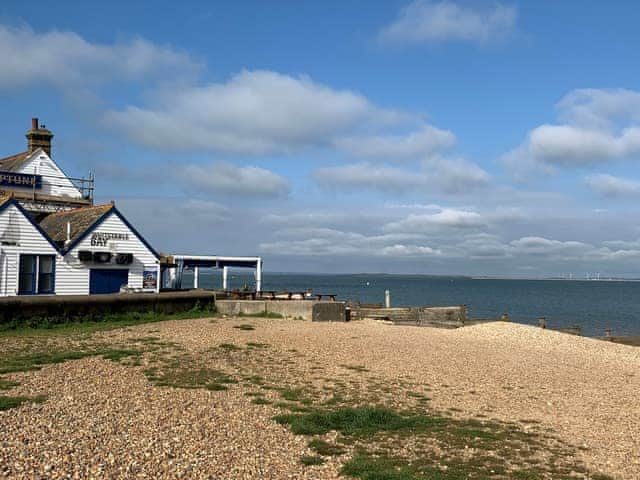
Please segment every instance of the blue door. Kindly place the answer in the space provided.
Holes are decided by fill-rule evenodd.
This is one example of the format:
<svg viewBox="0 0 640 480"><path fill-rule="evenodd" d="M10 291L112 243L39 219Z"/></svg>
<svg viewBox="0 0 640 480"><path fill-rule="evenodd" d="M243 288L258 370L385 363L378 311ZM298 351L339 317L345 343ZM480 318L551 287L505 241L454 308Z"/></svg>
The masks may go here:
<svg viewBox="0 0 640 480"><path fill-rule="evenodd" d="M122 285L128 284L128 269L90 269L90 294L98 294L115 293L119 292Z"/></svg>

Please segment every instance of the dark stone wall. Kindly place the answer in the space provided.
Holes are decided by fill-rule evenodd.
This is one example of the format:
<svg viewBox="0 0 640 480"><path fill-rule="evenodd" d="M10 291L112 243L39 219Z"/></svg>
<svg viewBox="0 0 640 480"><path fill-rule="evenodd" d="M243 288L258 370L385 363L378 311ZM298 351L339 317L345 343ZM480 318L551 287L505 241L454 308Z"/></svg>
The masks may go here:
<svg viewBox="0 0 640 480"><path fill-rule="evenodd" d="M190 291L186 292L171 292L155 294L151 293L68 296L48 296L44 297L30 296L21 296L0 298L0 327L17 326L36 326L40 323L53 324L80 321L99 321L106 316L116 314L152 312L162 314L169 314L182 312L190 310L197 306L202 307L215 305L215 296L212 292L200 291Z"/></svg>
<svg viewBox="0 0 640 480"><path fill-rule="evenodd" d="M345 311L346 307L345 302L314 302L312 309L312 321L317 322L336 321L343 322L347 320Z"/></svg>

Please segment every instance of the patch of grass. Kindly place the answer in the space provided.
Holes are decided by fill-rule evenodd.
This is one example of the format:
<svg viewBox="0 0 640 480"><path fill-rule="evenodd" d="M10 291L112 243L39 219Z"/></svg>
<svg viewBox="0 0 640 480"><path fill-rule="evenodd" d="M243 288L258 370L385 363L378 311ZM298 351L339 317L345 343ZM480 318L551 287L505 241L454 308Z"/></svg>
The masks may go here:
<svg viewBox="0 0 640 480"><path fill-rule="evenodd" d="M253 398L251 403L253 404L260 405L267 405L272 403L272 402L263 397L256 397L254 398Z"/></svg>
<svg viewBox="0 0 640 480"><path fill-rule="evenodd" d="M307 413L311 411L311 409L307 407L301 406L295 403L283 402L279 402L274 405L277 407L286 409L292 412L301 413Z"/></svg>
<svg viewBox="0 0 640 480"><path fill-rule="evenodd" d="M192 389L203 388L214 391L226 390L228 384L234 384L238 382L226 373L219 370L204 367L188 368L179 367L177 368L169 368L163 371L159 371L156 369L149 369L144 372L150 382L157 386L166 386L176 388L181 388Z"/></svg>
<svg viewBox="0 0 640 480"><path fill-rule="evenodd" d="M528 470L514 470L516 471L511 472L511 477L515 480L537 480L541 478L539 474L535 472Z"/></svg>
<svg viewBox="0 0 640 480"><path fill-rule="evenodd" d="M370 370L365 367L366 366L360 365L353 365L342 364L340 367L357 372L364 373L362 372L367 372Z"/></svg>
<svg viewBox="0 0 640 480"><path fill-rule="evenodd" d="M505 472L503 471L492 471L483 467L478 468L472 460L467 463L463 461L459 462L446 462L440 467L429 459L423 459L412 462L406 459L386 456L374 456L364 453L360 453L344 464L341 474L364 480L451 480L484 479L494 478L496 474ZM501 474L499 478L505 478Z"/></svg>
<svg viewBox="0 0 640 480"><path fill-rule="evenodd" d="M205 386L206 389L212 391L221 391L228 390L228 388L226 385L219 383L211 383L206 385Z"/></svg>
<svg viewBox="0 0 640 480"><path fill-rule="evenodd" d="M255 326L250 324L242 324L232 327L243 331L250 331L255 330Z"/></svg>
<svg viewBox="0 0 640 480"><path fill-rule="evenodd" d="M16 382L11 380L0 378L0 390L8 390L15 387L19 385L19 382Z"/></svg>
<svg viewBox="0 0 640 480"><path fill-rule="evenodd" d="M131 338L130 341L138 343L149 344L156 344L162 340L160 337L150 336L146 336L148 337L143 337Z"/></svg>
<svg viewBox="0 0 640 480"><path fill-rule="evenodd" d="M246 344L248 348L254 348L258 349L263 348L268 348L269 346L269 344L257 342L247 342Z"/></svg>
<svg viewBox="0 0 640 480"><path fill-rule="evenodd" d="M379 432L395 432L404 430L414 432L437 429L442 429L451 421L443 417L421 415L403 416L389 409L374 407L359 407L357 408L342 408L331 411L313 411L307 414L293 415L280 415L274 418L279 423L289 425L294 434L321 435L334 430L346 435L369 436Z"/></svg>
<svg viewBox="0 0 640 480"><path fill-rule="evenodd" d="M45 401L47 397L43 396L30 397L22 396L0 396L0 411L7 410L12 408L16 408L24 403L30 402L41 403Z"/></svg>
<svg viewBox="0 0 640 480"><path fill-rule="evenodd" d="M332 444L325 441L321 439L312 439L308 444L309 448L310 448L320 455L327 456L336 456L341 455L345 453L345 449L337 445Z"/></svg>
<svg viewBox="0 0 640 480"><path fill-rule="evenodd" d="M135 357L140 357L143 352L139 350L117 349L113 349L104 351L100 353L102 357L109 360L118 362L124 358Z"/></svg>
<svg viewBox="0 0 640 480"><path fill-rule="evenodd" d="M252 384L257 385L262 385L264 384L264 380L261 376L257 375L251 375L246 377L246 380Z"/></svg>
<svg viewBox="0 0 640 480"><path fill-rule="evenodd" d="M267 311L263 312L262 312L250 314L243 314L239 315L242 317L249 318L265 318L280 319L284 318L281 314L270 312L265 312Z"/></svg>
<svg viewBox="0 0 640 480"><path fill-rule="evenodd" d="M306 466L312 466L321 465L325 463L323 458L322 458L318 456L313 456L305 455L300 458L300 463Z"/></svg>
<svg viewBox="0 0 640 480"><path fill-rule="evenodd" d="M0 374L5 373L38 370L44 365L62 363L71 360L76 360L92 356L101 356L106 359L114 361L119 361L128 357L140 357L143 352L139 350L127 349L113 349L97 348L96 347L79 350L64 350L62 349L44 352L27 353L0 358Z"/></svg>
<svg viewBox="0 0 640 480"><path fill-rule="evenodd" d="M345 463L340 473L348 476L365 480L420 480L418 476L411 469L394 459L383 457L374 457L360 453L346 463ZM433 477L436 478L444 478L442 477Z"/></svg>
<svg viewBox="0 0 640 480"><path fill-rule="evenodd" d="M284 388L279 390L282 397L286 400L294 402L295 401L302 401L304 398L303 394L304 390L300 388Z"/></svg>
<svg viewBox="0 0 640 480"><path fill-rule="evenodd" d="M226 351L238 351L242 350L242 348L237 346L237 345L229 343L223 343L218 346L218 348L219 348Z"/></svg>
<svg viewBox="0 0 640 480"><path fill-rule="evenodd" d="M344 403L345 401L344 397L339 393L334 393L331 397L324 402L325 405L335 405Z"/></svg>
<svg viewBox="0 0 640 480"><path fill-rule="evenodd" d="M44 353L43 352L30 354L18 355L2 359L0 365L0 374L5 373L27 371L40 369L43 365L50 364L62 363L69 360L75 360L98 354L96 351L87 350L73 351L62 350Z"/></svg>
<svg viewBox="0 0 640 480"><path fill-rule="evenodd" d="M164 314L152 312L130 312L115 314L103 314L92 316L78 316L71 318L43 317L34 316L27 319L18 319L12 322L0 324L0 336L32 336L65 335L77 333L89 333L163 321L209 317L218 313L213 303L202 304L198 303L193 308L187 311L171 314Z"/></svg>

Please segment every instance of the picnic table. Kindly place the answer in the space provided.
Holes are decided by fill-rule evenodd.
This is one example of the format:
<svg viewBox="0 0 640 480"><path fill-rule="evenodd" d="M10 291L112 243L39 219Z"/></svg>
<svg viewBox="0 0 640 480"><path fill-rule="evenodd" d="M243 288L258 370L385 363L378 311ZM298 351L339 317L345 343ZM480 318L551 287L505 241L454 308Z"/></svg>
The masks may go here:
<svg viewBox="0 0 640 480"><path fill-rule="evenodd" d="M301 300L314 298L319 301L324 299L328 299L336 302L337 294L310 294L304 291L280 291L264 290L259 292L253 291L247 291L236 289L229 292L230 296L234 299L249 299L254 300L258 299L267 300L292 300L297 299Z"/></svg>

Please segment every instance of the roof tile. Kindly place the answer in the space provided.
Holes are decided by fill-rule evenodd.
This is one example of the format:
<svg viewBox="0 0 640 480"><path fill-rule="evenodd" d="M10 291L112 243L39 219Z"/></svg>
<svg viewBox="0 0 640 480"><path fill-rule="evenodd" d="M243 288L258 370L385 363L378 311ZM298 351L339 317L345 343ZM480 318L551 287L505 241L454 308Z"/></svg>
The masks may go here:
<svg viewBox="0 0 640 480"><path fill-rule="evenodd" d="M54 213L43 219L40 223L41 228L55 241L62 245L67 239L67 223L70 223L71 229L70 239L72 242L79 237L107 212L113 208L113 204L106 204L89 207L85 207L62 212Z"/></svg>
<svg viewBox="0 0 640 480"><path fill-rule="evenodd" d="M10 156L0 159L0 170L5 171L14 171L18 169L30 156L30 152L26 151L28 152L23 152Z"/></svg>

